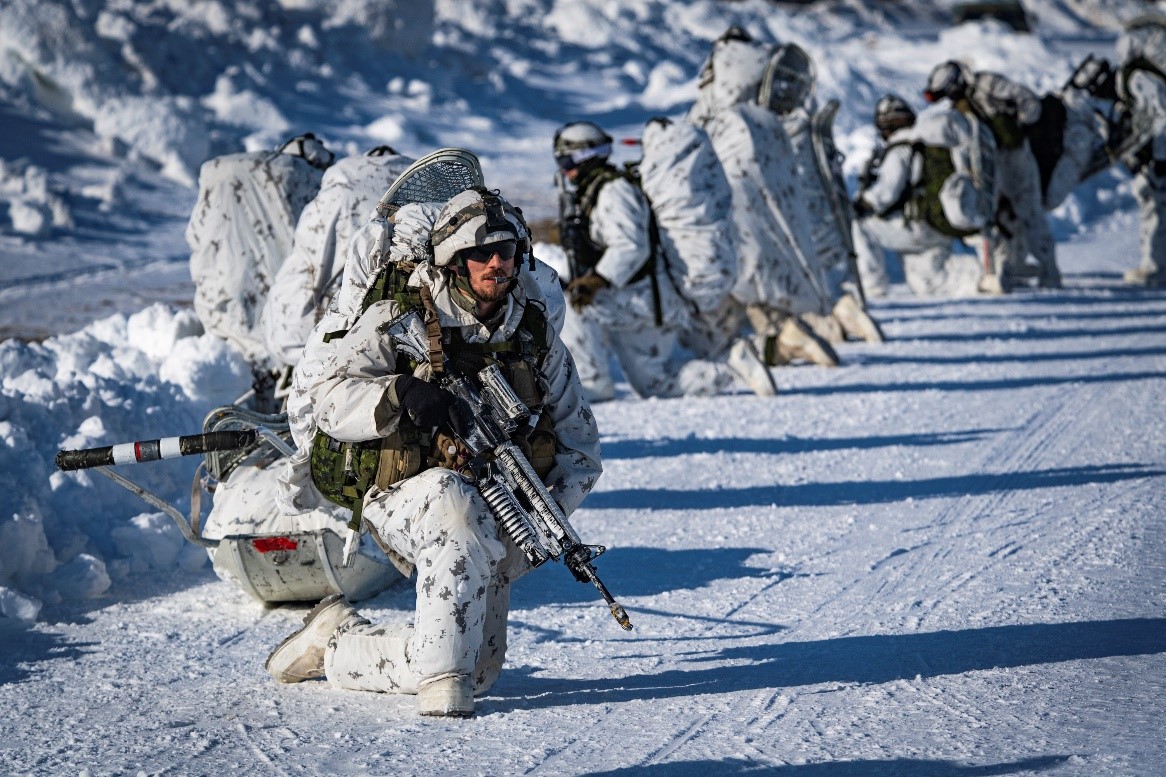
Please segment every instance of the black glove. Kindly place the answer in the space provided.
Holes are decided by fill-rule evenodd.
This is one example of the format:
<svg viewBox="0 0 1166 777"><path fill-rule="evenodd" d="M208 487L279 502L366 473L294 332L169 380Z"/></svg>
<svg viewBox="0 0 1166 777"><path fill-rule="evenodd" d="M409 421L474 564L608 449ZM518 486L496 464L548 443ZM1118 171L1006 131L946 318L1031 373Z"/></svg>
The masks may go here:
<svg viewBox="0 0 1166 777"><path fill-rule="evenodd" d="M465 437L466 419L462 400L434 383L422 380L408 374L398 375L394 385L398 405L407 412L417 426L423 429L442 427L453 431L460 439Z"/></svg>
<svg viewBox="0 0 1166 777"><path fill-rule="evenodd" d="M597 293L602 289L611 285L604 277L594 272L590 272L570 281L564 290L570 304L576 311L580 311L592 303Z"/></svg>
<svg viewBox="0 0 1166 777"><path fill-rule="evenodd" d="M852 202L852 210L855 218L861 219L873 213L873 210L869 204L861 197L856 197Z"/></svg>

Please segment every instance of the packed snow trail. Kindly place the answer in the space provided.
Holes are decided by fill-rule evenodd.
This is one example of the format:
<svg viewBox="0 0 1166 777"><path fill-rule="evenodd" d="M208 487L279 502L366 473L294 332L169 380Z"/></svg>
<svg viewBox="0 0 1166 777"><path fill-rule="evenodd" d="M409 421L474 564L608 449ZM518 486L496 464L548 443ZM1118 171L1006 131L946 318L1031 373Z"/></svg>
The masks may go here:
<svg viewBox="0 0 1166 777"><path fill-rule="evenodd" d="M839 370L800 367L777 370L782 396L639 401L627 397L596 408L604 438L605 475L574 521L584 539L612 547L596 565L637 626L622 634L592 591L552 564L515 584L508 668L470 721L419 719L411 698L338 691L321 682L278 687L261 668L269 649L298 625L305 607L265 609L207 571L115 588L100 601L47 606L29 631L6 633L0 665L0 771L16 774L521 774L913 776L1159 774L1166 759L1166 568L1166 426L1166 291L1124 289L1113 272L1134 249L1128 230L1061 245L1066 289L960 301L925 301L897 294L875 306L891 340L882 346L848 345ZM375 621L410 617L412 593L399 586L360 607Z"/></svg>

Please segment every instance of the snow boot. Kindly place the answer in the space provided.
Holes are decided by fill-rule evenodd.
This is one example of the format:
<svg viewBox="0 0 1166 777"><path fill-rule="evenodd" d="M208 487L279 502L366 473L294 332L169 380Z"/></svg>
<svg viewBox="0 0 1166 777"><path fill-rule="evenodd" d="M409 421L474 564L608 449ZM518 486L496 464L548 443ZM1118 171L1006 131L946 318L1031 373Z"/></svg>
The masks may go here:
<svg viewBox="0 0 1166 777"><path fill-rule="evenodd" d="M1003 295L1011 292L1011 285L1008 281L995 274L986 274L981 277L978 286L978 290L982 293L992 295Z"/></svg>
<svg viewBox="0 0 1166 777"><path fill-rule="evenodd" d="M839 344L846 341L846 334L842 325L832 314L824 315L813 313L804 313L799 316L803 323L807 324L817 337L832 344Z"/></svg>
<svg viewBox="0 0 1166 777"><path fill-rule="evenodd" d="M860 339L870 343L881 343L885 341L885 337L878 324L858 302L856 298L849 294L844 294L835 305L832 312L832 317L836 319L847 336L856 339Z"/></svg>
<svg viewBox="0 0 1166 777"><path fill-rule="evenodd" d="M802 359L823 366L834 367L839 365L839 358L831 345L823 339L817 336L807 324L795 317L790 317L782 325L778 335L767 337L765 343L765 361L767 365L776 366L788 364L796 359Z"/></svg>
<svg viewBox="0 0 1166 777"><path fill-rule="evenodd" d="M1140 266L1124 273L1123 279L1126 284L1130 285L1152 287L1157 286L1166 285L1166 271L1157 269Z"/></svg>
<svg viewBox="0 0 1166 777"><path fill-rule="evenodd" d="M330 640L337 633L358 624L370 623L358 614L342 594L333 594L320 601L305 617L303 627L284 639L271 653L265 663L265 669L280 683L294 683L324 677L324 655Z"/></svg>
<svg viewBox="0 0 1166 777"><path fill-rule="evenodd" d="M419 714L423 716L462 717L470 717L474 711L473 683L468 675L454 675L441 678L425 683L417 691L417 701Z"/></svg>
<svg viewBox="0 0 1166 777"><path fill-rule="evenodd" d="M775 396L779 393L769 368L762 360L753 344L747 338L739 338L734 342L729 351L727 363L729 367L741 381L758 396Z"/></svg>

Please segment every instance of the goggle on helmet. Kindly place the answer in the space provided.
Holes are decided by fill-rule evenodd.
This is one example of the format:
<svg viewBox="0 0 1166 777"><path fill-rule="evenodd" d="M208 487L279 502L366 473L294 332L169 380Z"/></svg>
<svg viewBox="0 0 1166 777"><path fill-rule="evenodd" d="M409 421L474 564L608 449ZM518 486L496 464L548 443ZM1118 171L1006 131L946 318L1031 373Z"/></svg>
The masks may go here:
<svg viewBox="0 0 1166 777"><path fill-rule="evenodd" d="M445 267L455 263L458 253L466 249L485 246L504 241L515 241L517 256L521 259L530 253L530 233L520 210L509 203L498 192L475 186L457 194L444 205L436 217L430 240L433 249L434 265Z"/></svg>
<svg viewBox="0 0 1166 777"><path fill-rule="evenodd" d="M568 124L562 127L555 133L553 145L557 167L564 171L572 169L591 159L605 160L611 155L613 138L594 123L585 120Z"/></svg>

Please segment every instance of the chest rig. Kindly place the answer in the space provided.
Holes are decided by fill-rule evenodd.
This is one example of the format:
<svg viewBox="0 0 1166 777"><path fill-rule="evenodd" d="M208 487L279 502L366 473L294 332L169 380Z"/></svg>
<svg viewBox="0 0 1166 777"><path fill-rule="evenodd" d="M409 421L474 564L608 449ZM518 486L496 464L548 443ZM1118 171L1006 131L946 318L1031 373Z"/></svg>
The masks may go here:
<svg viewBox="0 0 1166 777"><path fill-rule="evenodd" d="M539 418L535 426L517 432L512 439L541 477L545 477L553 467L558 445L551 414L543 412L546 401L546 386L540 370L549 350L546 315L539 304L528 301L515 334L507 342L467 343L457 329L442 329L437 323L437 313L427 289L407 286L414 264L403 262L391 264L382 271L362 302L362 312L376 302L392 298L403 313L415 310L423 313L429 334L430 365L444 365L466 376L476 376L485 366L496 364L523 403ZM442 466L470 476L465 449L444 430L420 430L406 413L401 412L396 430L386 437L358 442L342 442L318 429L311 448L311 476L316 487L328 500L354 511L350 526L358 530L365 495L373 485L383 489L409 478L426 469ZM420 364L403 353L398 353L394 369L399 374L413 374ZM325 334L326 341L345 335L347 330ZM432 368L432 379L438 379L445 366Z"/></svg>

